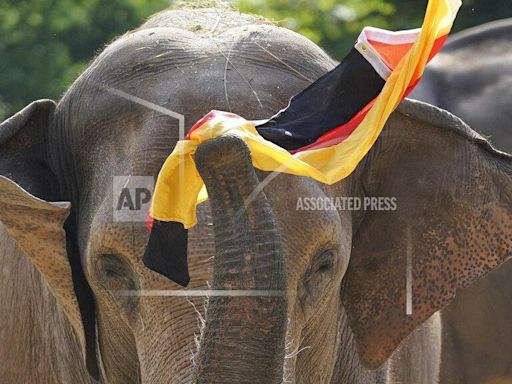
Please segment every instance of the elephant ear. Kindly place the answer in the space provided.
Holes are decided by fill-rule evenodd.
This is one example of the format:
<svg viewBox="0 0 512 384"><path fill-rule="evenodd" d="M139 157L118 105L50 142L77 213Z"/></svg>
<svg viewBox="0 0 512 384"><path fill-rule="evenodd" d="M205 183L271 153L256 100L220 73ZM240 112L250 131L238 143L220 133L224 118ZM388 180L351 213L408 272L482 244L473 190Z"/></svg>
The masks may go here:
<svg viewBox="0 0 512 384"><path fill-rule="evenodd" d="M68 257L66 235L63 225L70 212L70 202L50 202L59 200L57 179L48 166L46 155L46 139L48 127L55 111L55 103L49 99L34 102L12 117L0 124L0 219L8 232L42 275L72 324L78 338L84 346L85 337L79 308L74 289L70 264Z"/></svg>
<svg viewBox="0 0 512 384"><path fill-rule="evenodd" d="M423 103L406 101L391 118L378 141L354 175L361 183L360 187L366 198L391 197L394 202L380 206L397 210L379 210L378 206L367 206L357 219L358 224L353 239L353 249L343 288L343 303L348 314L363 364L370 368L377 368L387 359L405 337L435 312L447 305L454 297L458 289L464 288L502 263L512 255L512 156L497 151L461 121L449 113Z"/></svg>

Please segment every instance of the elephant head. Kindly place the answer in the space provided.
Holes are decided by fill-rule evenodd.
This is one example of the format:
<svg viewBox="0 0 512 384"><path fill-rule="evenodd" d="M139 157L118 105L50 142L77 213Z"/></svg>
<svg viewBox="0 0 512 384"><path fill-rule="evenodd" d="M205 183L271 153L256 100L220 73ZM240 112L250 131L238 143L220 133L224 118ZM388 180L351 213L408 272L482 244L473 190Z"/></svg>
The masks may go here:
<svg viewBox="0 0 512 384"><path fill-rule="evenodd" d="M194 338L199 332L197 313L203 313L202 297L173 295L180 287L145 267L142 260L149 233L144 222L120 222L114 220L114 208L120 196L114 196L114 177L146 176L154 179L182 134L211 109L229 110L253 119L269 116L286 105L290 98L335 65L322 50L304 37L257 18L223 8L175 10L158 14L137 30L123 36L108 46L76 81L57 104L50 100L36 101L0 125L0 220L41 273L73 324L91 375L97 378L103 375L109 383L155 383L188 382L192 374L191 356L195 349ZM198 292L208 289L214 248L209 205L205 204L199 210L200 224L189 233L190 288ZM116 294L120 291L139 291L148 293L144 296Z"/></svg>
<svg viewBox="0 0 512 384"><path fill-rule="evenodd" d="M240 291L240 296L210 296L204 327L197 319L204 316L202 297L180 295L178 286L145 267L141 259L149 237L144 223L114 221L114 177L155 176L183 132L211 109L229 110L250 119L266 118L285 106L289 99L334 66L332 60L308 39L255 18L225 9L198 9L163 12L138 29L113 42L72 85L57 105L48 99L34 102L0 126L0 220L47 281L73 325L91 375L113 383L159 383L221 380L226 376L240 382L274 382L284 378L305 382L336 382L366 374L355 354L354 339L358 344L363 363L373 368L381 363L408 333L451 299L457 287L464 286L502 261L510 249L510 159L492 150L453 117L425 106L396 114L379 143L350 178L329 188L305 179L283 175L263 183L264 173L254 173L242 143L229 141L204 144L197 162L211 196L212 215L208 203L199 207L199 224L189 233L190 288L200 293L210 287ZM304 197L396 195L397 212L297 211L297 200ZM412 316L404 315L406 250L412 251ZM262 189L243 208L253 189ZM193 339L201 331L198 353Z"/></svg>
<svg viewBox="0 0 512 384"><path fill-rule="evenodd" d="M196 156L197 167L208 189L212 210L216 249L212 290L216 292L244 291L246 296L210 296L196 360L196 379L197 383L252 382L279 383L285 381L301 383L360 382L366 373L360 364L371 369L377 369L413 330L448 303L459 290L511 257L512 248L512 156L497 151L453 115L428 105L406 101L391 118L376 145L349 178L333 186L323 188L310 180L292 176L255 172L245 143L236 137L224 137L203 143ZM361 206L334 211L329 203L317 210L312 202L349 197L360 198ZM371 202L383 197L392 198L394 202ZM308 209L304 205L299 200L309 198Z"/></svg>

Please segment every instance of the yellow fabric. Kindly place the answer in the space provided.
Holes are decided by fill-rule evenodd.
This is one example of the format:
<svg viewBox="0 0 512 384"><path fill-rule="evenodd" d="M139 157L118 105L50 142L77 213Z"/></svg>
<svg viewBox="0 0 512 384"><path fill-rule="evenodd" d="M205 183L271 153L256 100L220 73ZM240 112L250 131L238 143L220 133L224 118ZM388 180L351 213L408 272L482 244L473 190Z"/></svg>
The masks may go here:
<svg viewBox="0 0 512 384"><path fill-rule="evenodd" d="M429 0L424 22L418 39L390 76L373 106L364 119L349 137L339 144L330 147L303 151L292 155L286 150L262 138L251 123L238 116L222 113L213 119L206 122L192 132L189 140L180 141L166 161L159 175L152 202L151 215L156 220L181 222L186 229L196 225L196 205L206 200L207 196L203 182L195 166L194 157L196 149L203 142L227 134L236 135L243 139L250 149L254 167L264 171L274 171L303 176L308 176L322 183L332 184L348 176L368 152L377 139L388 118L402 100L408 86L421 77L436 39L448 34L461 4L460 0Z"/></svg>

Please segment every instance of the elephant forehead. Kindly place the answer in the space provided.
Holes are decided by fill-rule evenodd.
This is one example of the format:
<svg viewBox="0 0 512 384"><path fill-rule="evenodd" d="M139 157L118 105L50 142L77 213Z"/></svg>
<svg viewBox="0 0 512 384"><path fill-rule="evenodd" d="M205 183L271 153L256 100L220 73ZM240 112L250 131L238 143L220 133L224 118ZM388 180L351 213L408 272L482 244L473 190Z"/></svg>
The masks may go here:
<svg viewBox="0 0 512 384"><path fill-rule="evenodd" d="M238 99L246 102L243 108L251 107L261 113L258 117L267 117L285 104L291 96L297 93L335 65L322 50L309 40L288 30L270 25L250 25L231 29L217 37L199 36L189 31L173 28L156 28L140 30L126 35L107 47L69 90L63 102L68 101L73 111L91 116L102 117L112 111L111 105L117 98L119 103L128 101L131 106L141 104L139 99L127 98L127 94L161 106L167 103L169 107L180 108L179 101L186 97L187 103L179 113L184 114L192 99L203 106L204 111L219 107L236 113Z"/></svg>
<svg viewBox="0 0 512 384"><path fill-rule="evenodd" d="M196 36L193 32L170 28L156 28L140 30L127 35L110 45L68 91L58 107L59 122L56 135L61 143L60 148L72 158L74 174L85 192L95 185L106 185L109 177L126 174L155 175L165 159L172 151L177 140L199 119L213 109L232 111L250 119L267 118L286 106L290 97L304 89L309 83L332 67L333 63L323 51L308 40L290 31L270 25L254 25L231 29L216 38Z"/></svg>
<svg viewBox="0 0 512 384"><path fill-rule="evenodd" d="M290 73L303 80L311 82L333 67L334 63L322 49L306 38L285 28L264 24L236 26L215 37L210 34L202 35L186 30L168 27L161 27L138 30L127 34L110 44L94 61L78 81L90 81L89 75L94 74L97 80L111 83L122 74L138 75L133 70L150 73L173 69L178 65L185 73L187 64L217 56L229 60L229 58L242 57L246 60L262 67L275 67L275 69Z"/></svg>

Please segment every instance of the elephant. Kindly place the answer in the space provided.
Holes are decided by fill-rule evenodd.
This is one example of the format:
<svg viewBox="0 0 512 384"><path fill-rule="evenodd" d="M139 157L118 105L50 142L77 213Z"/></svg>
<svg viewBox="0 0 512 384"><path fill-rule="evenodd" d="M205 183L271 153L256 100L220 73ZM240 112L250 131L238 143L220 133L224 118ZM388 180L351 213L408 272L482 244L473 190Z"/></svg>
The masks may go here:
<svg viewBox="0 0 512 384"><path fill-rule="evenodd" d="M377 143L351 176L329 187L303 177L255 171L244 143L231 135L203 143L196 154L196 164L209 192L209 201L198 206L198 224L189 231L188 252L191 281L187 291L143 265L142 256L149 237L145 223L116 221L115 177L143 176L156 178L166 158L191 125L212 109L231 111L253 120L267 117L286 106L288 99L335 66L334 60L308 39L260 18L219 5L211 8L194 7L170 10L155 15L137 29L115 40L99 54L59 101L37 100L0 125L0 218L10 238L20 247L51 289L73 333L68 344L75 345L93 381L112 383L376 383L436 383L440 367L441 331L439 311L462 289L506 260L512 248L512 157L495 149L459 119L435 107L406 100L392 116ZM298 200L348 198L372 202L372 210L298 209ZM380 210L374 199L396 198L397 210Z"/></svg>
<svg viewBox="0 0 512 384"><path fill-rule="evenodd" d="M512 130L509 123L512 118L512 44L510 37L512 30L512 18L485 24L456 34L449 38L444 48L427 69L423 79L410 97L434 104L457 115L470 124L472 128L489 138L497 148L512 154ZM441 382L448 384L469 384L486 383L495 379L512 381L512 333L509 326L512 316L512 309L509 304L512 299L512 285L509 280L512 275L512 264L506 264L458 295L454 302L442 313L444 336Z"/></svg>

